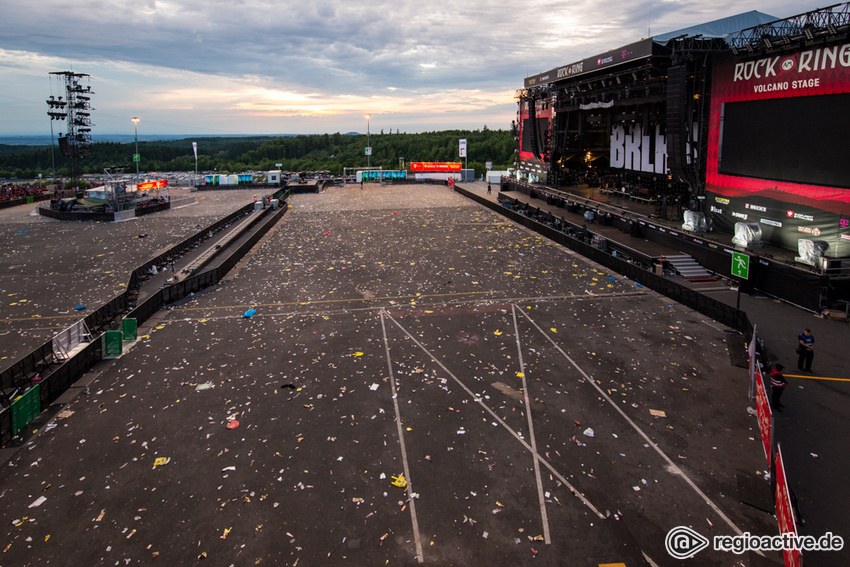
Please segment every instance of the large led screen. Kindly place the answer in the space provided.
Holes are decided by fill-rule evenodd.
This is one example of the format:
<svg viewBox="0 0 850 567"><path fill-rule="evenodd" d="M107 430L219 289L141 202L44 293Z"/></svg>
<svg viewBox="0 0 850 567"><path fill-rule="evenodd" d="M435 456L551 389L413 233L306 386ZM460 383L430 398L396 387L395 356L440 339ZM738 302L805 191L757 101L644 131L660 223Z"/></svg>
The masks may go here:
<svg viewBox="0 0 850 567"><path fill-rule="evenodd" d="M723 104L718 172L722 174L805 184L850 188L850 168L847 164L850 147L850 94L826 95L732 102Z"/></svg>

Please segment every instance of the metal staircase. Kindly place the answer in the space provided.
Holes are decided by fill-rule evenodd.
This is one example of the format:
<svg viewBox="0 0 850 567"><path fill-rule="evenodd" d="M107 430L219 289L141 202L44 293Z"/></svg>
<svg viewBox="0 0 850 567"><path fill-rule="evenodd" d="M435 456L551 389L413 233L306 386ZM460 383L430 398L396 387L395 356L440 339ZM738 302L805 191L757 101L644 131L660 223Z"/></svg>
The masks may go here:
<svg viewBox="0 0 850 567"><path fill-rule="evenodd" d="M716 281L712 274L689 255L680 252L680 254L666 257L668 262L683 279L690 282L709 281Z"/></svg>

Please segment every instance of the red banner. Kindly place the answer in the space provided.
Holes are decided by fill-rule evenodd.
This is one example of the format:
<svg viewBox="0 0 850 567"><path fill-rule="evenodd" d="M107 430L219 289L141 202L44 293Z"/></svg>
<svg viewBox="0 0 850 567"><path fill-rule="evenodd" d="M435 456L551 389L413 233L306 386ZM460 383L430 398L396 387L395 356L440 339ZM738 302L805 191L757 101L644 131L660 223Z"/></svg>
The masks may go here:
<svg viewBox="0 0 850 567"><path fill-rule="evenodd" d="M427 162L410 162L410 171L415 172L461 172L462 168L462 163Z"/></svg>
<svg viewBox="0 0 850 567"><path fill-rule="evenodd" d="M160 188L167 186L167 180L160 180L149 182L141 183L137 185L137 191L143 191Z"/></svg>
<svg viewBox="0 0 850 567"><path fill-rule="evenodd" d="M772 411L770 407L762 374L759 370L756 370L756 391L755 398L758 422L768 467L770 466L771 456L772 428Z"/></svg>
<svg viewBox="0 0 850 567"><path fill-rule="evenodd" d="M782 458L781 448L777 446L776 459L776 514L779 525L780 534L791 533L797 535L796 527L793 510ZM785 567L802 567L802 558L799 550L794 550L784 549Z"/></svg>
<svg viewBox="0 0 850 567"><path fill-rule="evenodd" d="M707 163L707 189L727 197L749 196L763 194L801 204L808 204L812 201L826 200L850 203L850 191L839 188L774 179L742 177L719 172L721 125L724 104L745 101L771 100L787 98L846 93L850 92L850 42L839 46L809 48L793 54L766 56L752 61L729 56L718 61L712 72L712 91ZM793 133L793 125L786 116L776 116L776 122L786 121L789 131Z"/></svg>

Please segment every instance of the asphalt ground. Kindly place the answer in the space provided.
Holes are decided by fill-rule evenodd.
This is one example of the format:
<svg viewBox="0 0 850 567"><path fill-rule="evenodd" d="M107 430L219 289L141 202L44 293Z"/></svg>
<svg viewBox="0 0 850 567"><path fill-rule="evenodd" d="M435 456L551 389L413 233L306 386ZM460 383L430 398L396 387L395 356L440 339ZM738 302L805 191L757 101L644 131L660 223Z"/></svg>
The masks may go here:
<svg viewBox="0 0 850 567"><path fill-rule="evenodd" d="M847 542L850 538L847 522L847 504L850 500L850 490L846 481L846 473L849 463L845 441L850 431L850 375L847 371L847 346L850 342L850 325L845 321L831 320L761 293L739 294L735 288L714 283L692 283L679 279L682 284L731 306L738 306L747 313L766 349L766 360L771 364L782 363L789 383L782 399L785 409L775 414L775 435L782 448L789 485L797 498L798 534L820 537L827 533L839 534ZM816 339L816 352L812 372L797 371L797 335L808 327ZM665 249L656 244L593 225L593 229L621 242L651 254L666 255L682 253L675 249ZM810 551L805 554L805 565L825 566L850 564L850 546L840 551ZM507 193L578 223L582 223L582 217L516 193ZM485 184L470 184L463 187L495 202L498 192L487 195ZM681 229L681 223L654 218L652 222L676 230ZM637 214L647 214L652 208L635 203L627 203ZM728 245L728 235L714 234L710 237ZM578 188L582 197L588 197L592 192Z"/></svg>
<svg viewBox="0 0 850 567"><path fill-rule="evenodd" d="M33 206L21 206L0 210L0 313L0 367L6 367L50 339L55 334L124 291L131 271L145 261L166 250L197 231L252 201L255 191L240 190L190 193L197 199L194 204L122 222L66 222L39 216ZM172 196L190 195L186 189L171 189ZM87 306L85 310L77 311L77 305Z"/></svg>
<svg viewBox="0 0 850 567"><path fill-rule="evenodd" d="M736 474L755 475L765 467L755 422L745 411L746 370L730 365L726 329L702 316L595 265L440 186L383 187L368 184L291 197L291 211L225 282L159 315L124 357L103 363L85 378L86 388L22 447L0 472L1 565L244 564L299 565L682 565L664 550L667 531L685 524L704 536L775 532L773 518L736 500ZM747 557L704 550L687 565L746 565ZM408 482L404 488L391 484L402 473Z"/></svg>

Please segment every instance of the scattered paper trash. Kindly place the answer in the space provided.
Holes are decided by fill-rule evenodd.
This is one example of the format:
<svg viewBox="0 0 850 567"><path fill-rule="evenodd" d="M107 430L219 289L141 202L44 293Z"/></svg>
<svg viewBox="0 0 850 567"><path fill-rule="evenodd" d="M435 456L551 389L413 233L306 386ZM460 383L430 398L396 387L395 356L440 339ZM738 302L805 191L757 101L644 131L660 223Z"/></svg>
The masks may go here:
<svg viewBox="0 0 850 567"><path fill-rule="evenodd" d="M666 415L665 411L660 410L656 410L650 409L650 414L655 417L666 417Z"/></svg>
<svg viewBox="0 0 850 567"><path fill-rule="evenodd" d="M594 438L595 434L592 428L588 428L582 433L586 436L590 438Z"/></svg>
<svg viewBox="0 0 850 567"><path fill-rule="evenodd" d="M38 498L29 505L28 508L34 508L39 506L42 504L46 501L46 497L42 496Z"/></svg>
<svg viewBox="0 0 850 567"><path fill-rule="evenodd" d="M226 428L230 430L232 430L238 427L239 425L239 421L237 420L232 420L227 423Z"/></svg>
<svg viewBox="0 0 850 567"><path fill-rule="evenodd" d="M196 391L201 391L211 389L214 387L214 383L209 382L207 383L198 384L195 388Z"/></svg>
<svg viewBox="0 0 850 567"><path fill-rule="evenodd" d="M377 390L379 386L377 383L373 383L370 387L369 389L372 391L376 391Z"/></svg>
<svg viewBox="0 0 850 567"><path fill-rule="evenodd" d="M170 457L159 457L155 459L153 467L161 466L169 463L170 461Z"/></svg>

